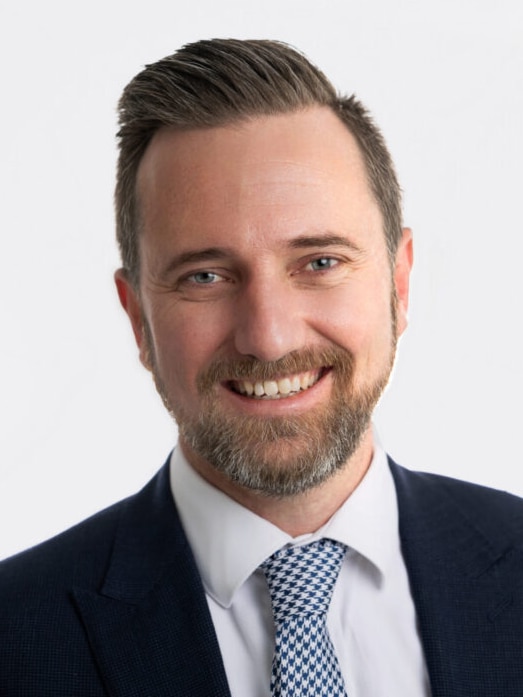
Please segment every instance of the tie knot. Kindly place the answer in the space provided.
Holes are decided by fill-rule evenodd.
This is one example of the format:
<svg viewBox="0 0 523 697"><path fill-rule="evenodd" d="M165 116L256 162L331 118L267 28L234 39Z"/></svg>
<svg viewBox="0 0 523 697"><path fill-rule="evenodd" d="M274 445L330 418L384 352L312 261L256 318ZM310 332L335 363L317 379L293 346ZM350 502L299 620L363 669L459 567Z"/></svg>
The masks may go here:
<svg viewBox="0 0 523 697"><path fill-rule="evenodd" d="M277 624L293 616L320 615L327 613L333 591L346 551L345 545L329 539L322 539L307 545L297 546L280 549L260 566L266 577L270 593L275 623Z"/></svg>

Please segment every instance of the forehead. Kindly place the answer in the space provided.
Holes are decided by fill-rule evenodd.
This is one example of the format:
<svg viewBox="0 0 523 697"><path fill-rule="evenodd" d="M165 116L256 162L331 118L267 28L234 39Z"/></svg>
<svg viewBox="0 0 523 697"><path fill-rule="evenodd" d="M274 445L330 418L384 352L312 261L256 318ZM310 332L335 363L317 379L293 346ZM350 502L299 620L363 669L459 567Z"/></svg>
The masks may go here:
<svg viewBox="0 0 523 697"><path fill-rule="evenodd" d="M215 234L221 229L231 235L237 229L254 233L257 240L269 224L273 232L307 232L296 228L306 224L312 227L339 226L381 227L381 215L368 183L364 161L355 139L338 117L329 108L318 107L289 114L254 118L222 127L182 131L164 128L154 136L140 164L137 180L137 191L143 234L170 228L171 233L191 230L200 234L211 226Z"/></svg>

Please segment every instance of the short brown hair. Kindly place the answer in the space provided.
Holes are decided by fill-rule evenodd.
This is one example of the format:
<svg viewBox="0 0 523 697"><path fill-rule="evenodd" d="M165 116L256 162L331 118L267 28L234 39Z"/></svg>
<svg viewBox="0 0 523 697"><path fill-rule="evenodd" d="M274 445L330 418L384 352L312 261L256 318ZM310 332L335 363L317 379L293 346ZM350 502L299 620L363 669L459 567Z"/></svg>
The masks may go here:
<svg viewBox="0 0 523 697"><path fill-rule="evenodd" d="M163 127L186 129L216 127L251 117L288 113L315 106L327 106L334 111L356 139L363 154L370 185L382 214L389 256L393 260L401 235L401 194L393 163L382 135L365 108L354 96L339 95L326 76L301 53L284 43L270 40L213 39L188 44L172 55L146 67L126 87L119 102L119 154L115 197L117 236L124 267L133 283L138 286L139 274L138 233L139 219L136 192L137 171L142 157L154 134Z"/></svg>

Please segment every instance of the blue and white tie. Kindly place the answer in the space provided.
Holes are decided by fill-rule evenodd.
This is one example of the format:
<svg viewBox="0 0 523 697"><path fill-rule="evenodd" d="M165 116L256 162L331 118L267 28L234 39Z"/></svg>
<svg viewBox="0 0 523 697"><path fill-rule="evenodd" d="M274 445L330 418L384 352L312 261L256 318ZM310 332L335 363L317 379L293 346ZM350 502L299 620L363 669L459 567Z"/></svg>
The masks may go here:
<svg viewBox="0 0 523 697"><path fill-rule="evenodd" d="M285 548L278 551L261 565L268 583L272 604L276 633L271 682L271 693L273 697L346 697L344 682L326 625L326 617L333 591L346 550L344 545L328 539L323 539L307 545Z"/></svg>

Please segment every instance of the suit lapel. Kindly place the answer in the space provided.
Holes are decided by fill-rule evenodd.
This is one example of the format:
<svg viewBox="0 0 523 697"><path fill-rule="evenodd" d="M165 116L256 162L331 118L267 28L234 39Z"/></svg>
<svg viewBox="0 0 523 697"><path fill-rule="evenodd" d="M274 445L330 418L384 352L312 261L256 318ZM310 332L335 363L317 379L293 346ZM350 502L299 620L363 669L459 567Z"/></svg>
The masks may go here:
<svg viewBox="0 0 523 697"><path fill-rule="evenodd" d="M523 664L521 652L521 628L523 621L523 598L522 594L523 556L512 544L515 528L507 529L506 522L510 517L511 500L508 496L439 477L410 472L391 463L398 499L402 548L418 617L420 633L426 657L433 697L481 697L494 694L506 696L520 695L523 682Z"/></svg>
<svg viewBox="0 0 523 697"><path fill-rule="evenodd" d="M496 693L505 697L520 697L523 680L523 655L521 645L523 618L523 553L512 544L517 529L523 537L522 503L512 504L515 499L476 487L455 482L451 485L443 478L406 471L391 462L398 498L402 546L430 677L432 697L488 697ZM171 497L167 465L147 487L124 504L111 560L102 589L80 587L73 590L74 601L81 616L108 695L120 697L230 697L220 651L201 581Z"/></svg>
<svg viewBox="0 0 523 697"><path fill-rule="evenodd" d="M101 592L84 588L74 589L75 602L84 622L108 694L114 697L150 696L159 697L230 697L220 652L201 581L190 549L178 518L170 492L167 465L142 492L128 500L120 521L110 565Z"/></svg>

